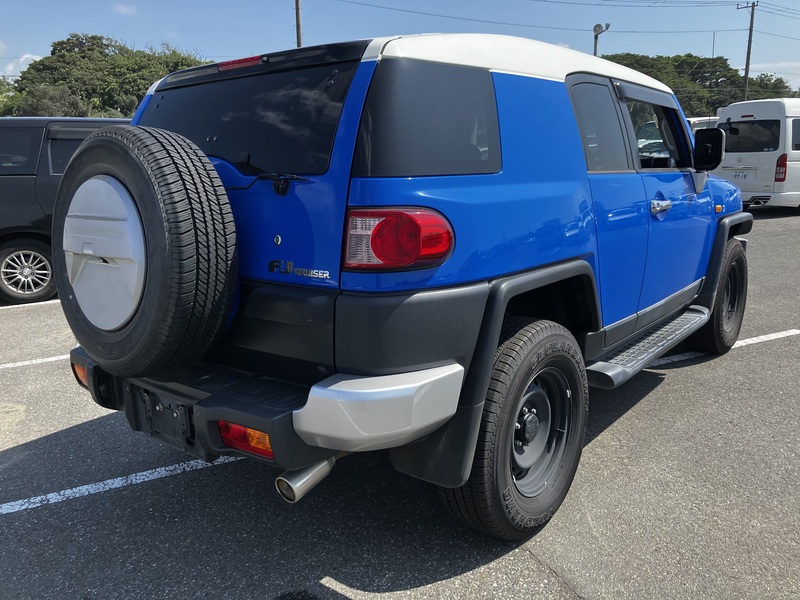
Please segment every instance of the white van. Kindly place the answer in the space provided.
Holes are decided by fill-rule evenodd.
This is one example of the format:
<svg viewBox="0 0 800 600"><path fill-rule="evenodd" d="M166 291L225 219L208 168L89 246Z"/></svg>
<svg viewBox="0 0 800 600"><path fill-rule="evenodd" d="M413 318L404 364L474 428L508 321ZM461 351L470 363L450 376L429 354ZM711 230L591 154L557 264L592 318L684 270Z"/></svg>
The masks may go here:
<svg viewBox="0 0 800 600"><path fill-rule="evenodd" d="M800 207L800 99L792 98L746 101L732 104L720 111L719 127L726 132L725 158L714 173L737 184L741 189L745 206L760 205Z"/></svg>

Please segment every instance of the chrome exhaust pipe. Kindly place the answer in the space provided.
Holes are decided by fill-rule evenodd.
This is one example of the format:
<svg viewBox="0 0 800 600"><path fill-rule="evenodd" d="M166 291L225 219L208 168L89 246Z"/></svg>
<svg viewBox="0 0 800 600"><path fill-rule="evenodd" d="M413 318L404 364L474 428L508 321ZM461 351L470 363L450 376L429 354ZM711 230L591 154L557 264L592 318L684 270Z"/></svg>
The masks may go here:
<svg viewBox="0 0 800 600"><path fill-rule="evenodd" d="M327 476L331 471L336 460L336 457L331 457L321 462L301 469L286 471L277 477L275 481L276 488L281 497L289 503L296 503Z"/></svg>

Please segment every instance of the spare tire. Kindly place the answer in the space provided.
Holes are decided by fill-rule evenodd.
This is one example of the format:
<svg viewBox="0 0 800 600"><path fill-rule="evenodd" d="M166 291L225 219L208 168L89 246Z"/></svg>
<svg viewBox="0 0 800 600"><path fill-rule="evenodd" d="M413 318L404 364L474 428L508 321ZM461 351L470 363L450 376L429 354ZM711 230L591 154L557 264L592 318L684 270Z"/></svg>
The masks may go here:
<svg viewBox="0 0 800 600"><path fill-rule="evenodd" d="M127 377L147 376L182 367L201 357L212 345L222 331L232 307L237 277L236 235L232 212L223 185L208 158L188 139L166 130L129 126L111 126L93 133L82 143L66 169L59 188L53 218L53 255L56 283L65 316L79 344L109 373Z"/></svg>

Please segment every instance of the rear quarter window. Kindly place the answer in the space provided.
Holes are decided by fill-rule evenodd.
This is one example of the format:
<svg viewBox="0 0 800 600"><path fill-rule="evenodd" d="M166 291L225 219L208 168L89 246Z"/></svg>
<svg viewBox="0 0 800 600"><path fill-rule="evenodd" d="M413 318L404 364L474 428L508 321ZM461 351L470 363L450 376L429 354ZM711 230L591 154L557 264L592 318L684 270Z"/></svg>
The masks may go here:
<svg viewBox="0 0 800 600"><path fill-rule="evenodd" d="M43 128L27 127L6 127L0 129L0 175L35 175L41 141L43 133Z"/></svg>
<svg viewBox="0 0 800 600"><path fill-rule="evenodd" d="M774 152L780 148L780 120L730 121L717 125L726 132L725 152Z"/></svg>
<svg viewBox="0 0 800 600"><path fill-rule="evenodd" d="M359 130L353 172L354 177L401 177L480 174L497 173L501 167L500 141L495 93L491 73L485 70L416 60L385 58L378 65L369 91Z"/></svg>

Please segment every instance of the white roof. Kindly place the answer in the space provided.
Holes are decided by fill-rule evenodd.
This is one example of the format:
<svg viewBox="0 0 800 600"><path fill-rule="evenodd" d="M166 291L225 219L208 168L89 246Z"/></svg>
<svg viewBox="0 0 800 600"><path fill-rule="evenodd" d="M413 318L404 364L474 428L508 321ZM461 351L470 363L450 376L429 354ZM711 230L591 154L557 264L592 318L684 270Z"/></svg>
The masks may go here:
<svg viewBox="0 0 800 600"><path fill-rule="evenodd" d="M566 48L526 38L492 34L424 34L374 39L364 56L366 60L377 59L381 56L400 57L482 68L498 72L505 72L560 81L573 73L590 73L631 82L672 94L671 89L657 80L634 70L606 60Z"/></svg>

